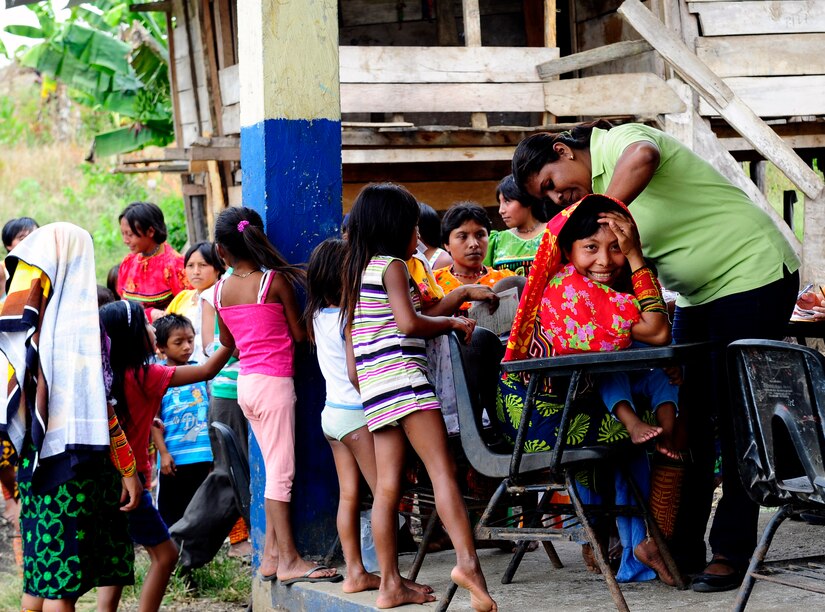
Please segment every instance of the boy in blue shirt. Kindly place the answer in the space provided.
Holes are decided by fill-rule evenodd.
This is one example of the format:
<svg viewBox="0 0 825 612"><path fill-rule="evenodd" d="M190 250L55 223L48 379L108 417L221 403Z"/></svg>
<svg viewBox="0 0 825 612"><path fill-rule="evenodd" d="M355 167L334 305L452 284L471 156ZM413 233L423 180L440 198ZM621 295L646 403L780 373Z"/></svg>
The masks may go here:
<svg viewBox="0 0 825 612"><path fill-rule="evenodd" d="M158 450L160 469L158 497L158 510L166 525L170 527L182 517L195 492L211 471L213 458L208 432L208 411L209 401L206 382L177 387L170 387L162 399L159 417L164 427L154 427L152 431L153 442ZM193 325L186 317L176 314L169 314L154 322L157 348L166 356L166 366L181 366L197 362L189 360L194 352L195 334Z"/></svg>

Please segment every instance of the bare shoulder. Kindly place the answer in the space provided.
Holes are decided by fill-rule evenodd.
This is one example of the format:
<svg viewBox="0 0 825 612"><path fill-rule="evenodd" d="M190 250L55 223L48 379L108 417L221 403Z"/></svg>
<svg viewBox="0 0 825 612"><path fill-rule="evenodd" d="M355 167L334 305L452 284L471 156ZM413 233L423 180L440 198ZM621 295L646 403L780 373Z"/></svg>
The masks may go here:
<svg viewBox="0 0 825 612"><path fill-rule="evenodd" d="M267 293L266 300L267 303L281 303L294 297L294 288L288 279L282 274L273 270L273 277Z"/></svg>

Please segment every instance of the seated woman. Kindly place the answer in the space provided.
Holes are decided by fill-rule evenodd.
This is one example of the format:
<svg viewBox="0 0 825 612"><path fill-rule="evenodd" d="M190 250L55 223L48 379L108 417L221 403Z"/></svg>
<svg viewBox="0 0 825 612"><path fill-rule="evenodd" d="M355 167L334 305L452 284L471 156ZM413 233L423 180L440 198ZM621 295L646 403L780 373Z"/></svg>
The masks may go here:
<svg viewBox="0 0 825 612"><path fill-rule="evenodd" d="M629 347L634 339L654 344L667 344L670 338L669 323L657 281L643 261L637 233L627 208L606 196L589 195L551 219L527 282L507 347L505 361L579 352L620 350ZM580 399L565 439L568 445L607 444L630 439L641 444L664 433L664 428L648 425L650 415L636 414L626 378L623 385L613 380L613 390L624 386L619 394L611 394L613 416L595 393ZM653 568L668 585L675 582L665 567L652 539L646 538L642 519L618 520L624 550L617 581L647 580L654 577ZM555 379L538 395L526 442L528 452L550 449L555 443L565 391ZM506 436L514 439L521 418L527 389L517 375L503 380L496 414ZM655 407L675 411L676 395L662 372L655 370L656 385L633 385L633 391L649 397ZM630 465L635 480L646 495L650 477L645 456ZM589 489L581 491L584 498L598 500L600 479L591 475L583 479ZM619 476L615 476L616 503L626 502L626 483ZM663 424L670 434L671 421L665 418ZM632 286L633 293L619 291Z"/></svg>
<svg viewBox="0 0 825 612"><path fill-rule="evenodd" d="M482 264L488 252L489 237L492 226L491 222L485 210L475 202L460 202L452 206L445 214L442 220L442 240L453 260L452 264L435 270L433 276L446 295L464 285L482 285L492 287L501 280L516 275L508 269L497 270ZM471 305L466 302L461 306L464 315Z"/></svg>

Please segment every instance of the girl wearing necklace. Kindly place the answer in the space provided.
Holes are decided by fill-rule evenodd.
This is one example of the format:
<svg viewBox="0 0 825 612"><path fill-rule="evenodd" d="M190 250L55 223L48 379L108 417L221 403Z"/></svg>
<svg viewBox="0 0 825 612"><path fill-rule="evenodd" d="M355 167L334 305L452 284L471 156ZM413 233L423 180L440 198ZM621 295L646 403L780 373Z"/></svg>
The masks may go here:
<svg viewBox="0 0 825 612"><path fill-rule="evenodd" d="M504 231L491 231L489 241L489 248L483 264L498 269L507 269L521 276L527 276L547 223L546 212L542 201L534 200L520 191L511 175L507 175L499 184L496 191L496 199L499 205L499 213L509 230Z"/></svg>
<svg viewBox="0 0 825 612"><path fill-rule="evenodd" d="M480 285L492 287L503 278L514 276L514 272L507 269L498 270L483 263L488 253L489 236L492 225L486 211L474 202L462 202L454 205L446 212L442 220L442 239L453 260L452 264L433 271L436 281L447 294L464 285ZM469 309L469 303L463 303L462 311Z"/></svg>
<svg viewBox="0 0 825 612"><path fill-rule="evenodd" d="M133 202L126 207L119 217L122 238L130 252L121 262L118 274L117 292L123 299L137 302L143 306L150 322L165 314L164 310L178 293L191 287L184 273L184 258L167 243L167 230L162 210L156 204L145 202Z"/></svg>

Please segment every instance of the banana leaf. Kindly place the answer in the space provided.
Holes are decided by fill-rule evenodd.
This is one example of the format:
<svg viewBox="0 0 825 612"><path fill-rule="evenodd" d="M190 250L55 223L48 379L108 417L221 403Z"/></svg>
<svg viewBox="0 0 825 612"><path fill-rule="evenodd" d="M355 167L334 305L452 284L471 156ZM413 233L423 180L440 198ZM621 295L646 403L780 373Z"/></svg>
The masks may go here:
<svg viewBox="0 0 825 612"><path fill-rule="evenodd" d="M40 28L26 25L8 25L3 29L8 33L14 35L23 37L41 39L45 37L44 31Z"/></svg>
<svg viewBox="0 0 825 612"><path fill-rule="evenodd" d="M130 152L148 145L164 146L173 140L173 134L170 133L168 124L165 130L156 129L148 125L137 124L122 128L108 132L95 135L94 146L95 155L100 157Z"/></svg>

